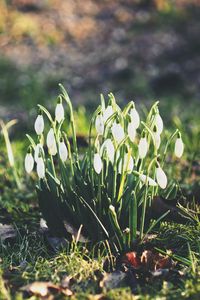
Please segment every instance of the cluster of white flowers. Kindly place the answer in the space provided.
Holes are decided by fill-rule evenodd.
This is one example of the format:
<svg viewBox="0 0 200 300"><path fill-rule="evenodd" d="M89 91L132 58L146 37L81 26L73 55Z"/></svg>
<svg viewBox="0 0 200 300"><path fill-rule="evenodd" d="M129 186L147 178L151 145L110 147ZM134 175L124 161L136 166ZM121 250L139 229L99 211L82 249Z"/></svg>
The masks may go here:
<svg viewBox="0 0 200 300"><path fill-rule="evenodd" d="M117 169L119 174L124 172L131 173L134 169L134 161L143 160L147 155L151 140L150 142L149 136L145 130L142 131L140 139L136 139L137 135L137 130L141 123L139 114L135 107L134 103L132 103L132 107L125 118L119 121L120 118L114 118L108 125L107 120L114 115L115 111L113 107L109 105L97 115L95 122L95 126L99 139L98 145L100 145L94 155L94 159L93 163L95 172L99 175L102 171L104 158L109 160L114 166L115 162L118 166ZM167 177L157 160L155 171L155 180L148 176L141 173L139 173L139 177L142 182L151 186L155 186L159 185L164 190L167 186ZM161 143L161 135L163 131L163 121L160 115L157 106L155 112L152 117L152 140L157 153ZM120 143L126 144L128 151L131 147L131 143L137 145L138 150L133 157L127 153L124 153L123 157L121 157L119 147ZM180 133L179 132L175 144L175 155L179 158L182 156L184 148ZM108 128L106 137L104 136L106 125ZM131 150L130 153L134 153Z"/></svg>
<svg viewBox="0 0 200 300"><path fill-rule="evenodd" d="M34 146L30 146L28 152L25 157L25 170L29 175L33 170L35 162L36 164L36 170L39 178L41 179L45 177L45 153L43 147L42 139L44 132L44 120L43 115L41 109L35 121L34 128L39 140L41 141ZM47 134L46 140L47 148L48 146L48 151L51 156L55 156L59 152L59 157L63 163L67 161L68 155L68 150L63 138L62 137L57 140L55 134L55 128L51 127ZM60 99L56 106L55 111L55 122L61 123L64 119L64 108Z"/></svg>

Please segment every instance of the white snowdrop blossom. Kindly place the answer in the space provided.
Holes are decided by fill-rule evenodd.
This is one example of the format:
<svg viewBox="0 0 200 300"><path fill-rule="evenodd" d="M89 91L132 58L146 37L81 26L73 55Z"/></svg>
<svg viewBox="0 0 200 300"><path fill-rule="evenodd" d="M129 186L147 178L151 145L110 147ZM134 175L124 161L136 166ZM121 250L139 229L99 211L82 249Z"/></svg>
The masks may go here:
<svg viewBox="0 0 200 300"><path fill-rule="evenodd" d="M155 143L155 148L158 150L160 146L161 141L160 134L157 132L153 132Z"/></svg>
<svg viewBox="0 0 200 300"><path fill-rule="evenodd" d="M44 120L42 114L39 114L36 119L35 122L34 127L37 134L37 135L41 135L43 133L44 129Z"/></svg>
<svg viewBox="0 0 200 300"><path fill-rule="evenodd" d="M163 121L159 113L158 112L155 116L155 123L157 130L158 134L160 135L162 133L163 129Z"/></svg>
<svg viewBox="0 0 200 300"><path fill-rule="evenodd" d="M108 140L105 140L101 147L100 152L101 157L105 148L106 153L108 157L108 158L111 162L112 164L114 161L115 149L113 143L111 139L106 139Z"/></svg>
<svg viewBox="0 0 200 300"><path fill-rule="evenodd" d="M128 130L128 135L131 141L134 142L136 135L136 129L133 121L131 121L130 123L129 121L127 132Z"/></svg>
<svg viewBox="0 0 200 300"><path fill-rule="evenodd" d="M104 123L107 121L110 116L114 113L113 110L112 106L110 104L105 110L103 113L103 119Z"/></svg>
<svg viewBox="0 0 200 300"><path fill-rule="evenodd" d="M94 168L96 173L99 174L101 173L102 167L103 166L101 158L99 154L100 153L96 153L94 156Z"/></svg>
<svg viewBox="0 0 200 300"><path fill-rule="evenodd" d="M179 137L176 139L174 151L176 156L179 158L183 155L184 147L184 145L181 137Z"/></svg>
<svg viewBox="0 0 200 300"><path fill-rule="evenodd" d="M104 122L103 117L102 115L98 115L96 118L95 122L95 126L96 130L99 135L103 135L104 129Z"/></svg>
<svg viewBox="0 0 200 300"><path fill-rule="evenodd" d="M157 186L157 183L150 177L143 174L142 173L139 177L142 182L149 185L150 186Z"/></svg>
<svg viewBox="0 0 200 300"><path fill-rule="evenodd" d="M156 168L156 179L159 186L163 189L165 189L167 185L167 177L165 173L161 167L160 166Z"/></svg>
<svg viewBox="0 0 200 300"><path fill-rule="evenodd" d="M48 133L47 136L47 147L49 148L53 147L56 143L54 133L53 128L51 128Z"/></svg>
<svg viewBox="0 0 200 300"><path fill-rule="evenodd" d="M41 152L44 153L42 145L39 143L38 143L35 148L34 151L34 159L36 163L37 163L39 156L41 153Z"/></svg>
<svg viewBox="0 0 200 300"><path fill-rule="evenodd" d="M139 152L139 156L141 159L145 158L146 155L148 150L148 143L146 137L142 137L139 142L138 147Z"/></svg>
<svg viewBox="0 0 200 300"><path fill-rule="evenodd" d="M56 143L57 142L53 143L51 147L49 148L48 149L49 154L53 156L55 156L57 153L57 147Z"/></svg>
<svg viewBox="0 0 200 300"><path fill-rule="evenodd" d="M62 161L65 162L67 160L68 156L68 150L64 142L65 141L61 141L60 143L59 141L59 155Z"/></svg>
<svg viewBox="0 0 200 300"><path fill-rule="evenodd" d="M34 165L34 159L31 153L27 153L25 157L25 169L28 174L30 174L32 172Z"/></svg>
<svg viewBox="0 0 200 300"><path fill-rule="evenodd" d="M36 170L39 178L41 179L45 177L45 167L44 162L42 158L43 157L39 157L37 161L37 163Z"/></svg>
<svg viewBox="0 0 200 300"><path fill-rule="evenodd" d="M55 118L58 123L60 123L64 118L64 109L62 103L57 103L55 110Z"/></svg>
<svg viewBox="0 0 200 300"><path fill-rule="evenodd" d="M134 124L136 130L139 126L140 124L140 118L139 114L135 108L132 108L130 111L131 122Z"/></svg>
<svg viewBox="0 0 200 300"><path fill-rule="evenodd" d="M125 135L123 127L119 124L118 124L115 122L114 122L111 128L112 134L117 143L120 143L125 137Z"/></svg>
<svg viewBox="0 0 200 300"><path fill-rule="evenodd" d="M134 166L134 162L132 156L128 157L130 156L126 153L124 157L124 162L122 158L119 163L118 171L120 174L124 171L128 171L126 172L131 173L133 170ZM122 164L123 161L123 166Z"/></svg>

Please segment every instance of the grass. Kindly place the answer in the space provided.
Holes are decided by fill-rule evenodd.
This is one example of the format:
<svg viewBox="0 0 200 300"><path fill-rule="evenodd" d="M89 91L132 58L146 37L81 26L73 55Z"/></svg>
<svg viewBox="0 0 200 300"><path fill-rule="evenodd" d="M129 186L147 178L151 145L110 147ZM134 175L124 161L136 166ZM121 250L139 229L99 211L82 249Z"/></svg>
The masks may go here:
<svg viewBox="0 0 200 300"><path fill-rule="evenodd" d="M20 291L22 286L35 281L51 281L56 284L60 284L64 276L72 277L72 289L74 294L70 299L102 299L94 295L100 295L106 299L199 299L200 293L200 282L199 278L200 270L200 244L199 235L200 225L197 214L199 210L198 202L199 196L195 196L193 185L199 181L199 171L197 167L194 172L191 166L195 161L199 163L199 138L200 126L198 117L199 113L195 104L189 105L187 111L180 114L180 120L174 117L174 112L182 111L180 104L169 105L168 107L161 106L162 110L170 113L165 113L166 117L174 122L185 133L183 138L186 143L186 148L184 157L179 166L179 170L176 175L179 179L182 190L186 198L181 202L196 211L197 225L186 225L169 222L163 222L154 231L158 233L156 238L150 242L150 247L165 252L171 250L176 264L175 270L170 278L164 277L148 279L138 286L136 295L132 294L128 283L111 290L100 287L100 283L105 273L107 262L111 260L105 253L87 249L82 245L73 243L71 247L67 245L56 252L52 249L46 237L41 232L39 228L40 215L37 204L36 195L34 189L34 175L30 180L24 175L22 155L24 156L26 149L24 140L11 140L15 155L20 152L20 157L17 161L19 173L23 184L22 191L16 187L7 161L5 148L2 152L0 174L0 187L1 191L0 202L1 211L0 216L0 223L8 223L13 225L17 233L16 238L0 242L0 299L40 299L35 296L30 297ZM84 110L80 109L76 116L80 123L87 127ZM167 173L174 177L174 165ZM56 299L64 299L63 295L58 295Z"/></svg>

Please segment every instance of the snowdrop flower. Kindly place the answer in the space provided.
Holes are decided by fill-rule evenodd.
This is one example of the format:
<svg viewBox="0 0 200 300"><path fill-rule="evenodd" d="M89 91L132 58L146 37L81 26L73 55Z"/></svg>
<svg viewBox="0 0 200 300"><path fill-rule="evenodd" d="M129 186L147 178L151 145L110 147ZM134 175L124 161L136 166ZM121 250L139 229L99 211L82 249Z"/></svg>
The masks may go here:
<svg viewBox="0 0 200 300"><path fill-rule="evenodd" d="M155 116L155 123L157 130L158 134L160 135L162 133L163 129L163 121L159 113L158 112Z"/></svg>
<svg viewBox="0 0 200 300"><path fill-rule="evenodd" d="M101 158L99 154L100 153L96 153L94 156L94 168L96 173L99 174L101 173L102 167L103 166Z"/></svg>
<svg viewBox="0 0 200 300"><path fill-rule="evenodd" d="M29 151L26 155L25 158L25 169L28 174L32 172L34 165L34 159L30 150Z"/></svg>
<svg viewBox="0 0 200 300"><path fill-rule="evenodd" d="M134 142L136 135L136 130L135 125L133 121L131 121L130 123L129 121L128 128L128 135L131 141Z"/></svg>
<svg viewBox="0 0 200 300"><path fill-rule="evenodd" d="M156 150L158 150L160 146L161 140L159 132L157 130L157 126L153 132L155 142L155 146Z"/></svg>
<svg viewBox="0 0 200 300"><path fill-rule="evenodd" d="M174 151L176 156L179 158L183 155L184 147L184 145L180 134L179 134L177 139L176 139Z"/></svg>
<svg viewBox="0 0 200 300"><path fill-rule="evenodd" d="M96 130L99 135L103 135L104 129L104 121L102 115L98 115L96 118L95 122L95 126Z"/></svg>
<svg viewBox="0 0 200 300"><path fill-rule="evenodd" d="M56 143L54 133L53 128L51 128L48 133L47 136L47 144L48 148L49 148L53 147Z"/></svg>
<svg viewBox="0 0 200 300"><path fill-rule="evenodd" d="M124 164L122 167L122 163L123 159L121 159L119 163L118 171L120 174L124 171L122 170L126 171L130 174L133 170L134 166L134 162L132 156L129 157L129 156L127 152L124 157ZM129 162L128 160L129 158ZM127 165L128 163L128 167Z"/></svg>
<svg viewBox="0 0 200 300"><path fill-rule="evenodd" d="M44 153L42 145L39 143L38 143L35 148L34 151L34 159L37 164L37 162L39 157L42 151L42 153Z"/></svg>
<svg viewBox="0 0 200 300"><path fill-rule="evenodd" d="M55 109L55 118L58 123L60 123L64 118L64 110L61 100L59 99Z"/></svg>
<svg viewBox="0 0 200 300"><path fill-rule="evenodd" d="M133 122L135 129L137 129L139 127L140 123L140 117L136 109L135 108L135 107L130 110L131 121Z"/></svg>
<svg viewBox="0 0 200 300"><path fill-rule="evenodd" d="M101 157L105 148L106 153L108 157L108 158L111 162L112 164L114 161L115 149L113 143L111 139L106 139L108 140L105 140L101 147L100 152Z"/></svg>
<svg viewBox="0 0 200 300"><path fill-rule="evenodd" d="M44 162L42 158L43 157L39 157L37 161L37 163L36 170L39 178L41 179L45 177L45 167Z"/></svg>
<svg viewBox="0 0 200 300"><path fill-rule="evenodd" d="M118 124L115 122L114 122L111 128L112 134L117 143L120 143L125 137L125 135L123 127L118 123Z"/></svg>
<svg viewBox="0 0 200 300"><path fill-rule="evenodd" d="M156 169L156 179L159 186L163 189L165 189L167 185L167 177L165 173L162 168L158 165L158 167Z"/></svg>
<svg viewBox="0 0 200 300"><path fill-rule="evenodd" d="M49 149L48 147L48 151L50 155L55 156L57 153L57 147L55 142Z"/></svg>
<svg viewBox="0 0 200 300"><path fill-rule="evenodd" d="M103 119L104 123L107 121L110 116L114 113L113 110L112 106L110 104L105 110L103 114Z"/></svg>
<svg viewBox="0 0 200 300"><path fill-rule="evenodd" d="M65 162L67 159L68 155L68 151L66 146L63 140L62 139L59 143L58 147L59 149L59 153L60 159L63 161L61 162Z"/></svg>
<svg viewBox="0 0 200 300"><path fill-rule="evenodd" d="M149 185L150 186L157 186L157 183L150 177L143 174L142 173L139 177L142 182Z"/></svg>
<svg viewBox="0 0 200 300"><path fill-rule="evenodd" d="M37 117L35 121L34 127L37 134L37 135L41 135L43 133L44 129L44 120L41 112L40 112Z"/></svg>
<svg viewBox="0 0 200 300"><path fill-rule="evenodd" d="M146 155L148 150L148 143L146 137L142 137L139 142L138 148L139 152L139 156L141 159L145 158Z"/></svg>

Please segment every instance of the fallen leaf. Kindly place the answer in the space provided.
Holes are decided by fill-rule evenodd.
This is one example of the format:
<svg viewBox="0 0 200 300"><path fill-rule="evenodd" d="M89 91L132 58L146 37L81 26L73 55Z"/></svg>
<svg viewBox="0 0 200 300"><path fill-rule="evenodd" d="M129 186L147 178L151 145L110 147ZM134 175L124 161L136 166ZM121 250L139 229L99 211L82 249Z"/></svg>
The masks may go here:
<svg viewBox="0 0 200 300"><path fill-rule="evenodd" d="M12 225L2 224L0 222L0 240L3 241L7 240L8 239L12 239L16 237L16 231Z"/></svg>
<svg viewBox="0 0 200 300"><path fill-rule="evenodd" d="M138 269L141 268L141 261L139 256L138 258L137 252L132 251L134 252L129 252L125 254L122 258L122 263L125 263L132 266L134 269Z"/></svg>

